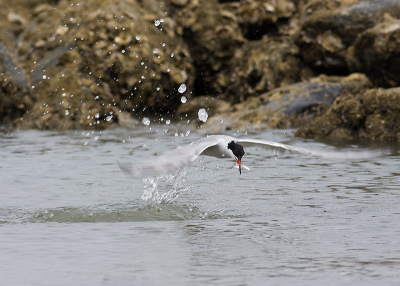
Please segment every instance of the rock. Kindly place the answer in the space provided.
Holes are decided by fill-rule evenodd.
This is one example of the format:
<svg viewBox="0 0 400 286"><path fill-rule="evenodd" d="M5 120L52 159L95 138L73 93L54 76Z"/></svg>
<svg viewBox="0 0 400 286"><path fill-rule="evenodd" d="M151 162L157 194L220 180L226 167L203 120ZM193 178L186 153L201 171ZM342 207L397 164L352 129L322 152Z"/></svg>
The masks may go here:
<svg viewBox="0 0 400 286"><path fill-rule="evenodd" d="M290 18L298 10L294 2L295 1L285 0L276 1L274 0L263 0L259 1L240 1L240 3L235 14L238 16L238 20L242 29L244 37L251 40L256 40L261 39L263 35L267 34L268 32L277 30L277 23L279 19Z"/></svg>
<svg viewBox="0 0 400 286"><path fill-rule="evenodd" d="M238 19L233 13L219 4L217 0L191 0L180 10L175 14L174 18L177 23L177 31L185 40L190 50L196 70L195 88L197 89L199 94L218 93L218 90L213 87L211 83L215 81L217 72L220 71L227 61L232 58L237 48L239 48L244 39L240 30Z"/></svg>
<svg viewBox="0 0 400 286"><path fill-rule="evenodd" d="M327 106L333 103L335 99L344 93L352 93L372 86L369 81L363 74L353 74L347 77L320 76L304 82L287 86L283 88L279 88L260 96L260 99L264 102L261 106L253 110L247 112L243 119L250 119L250 122L256 122L257 124L266 123L272 128L281 127L287 128L301 125L307 123L297 119L298 115L312 113L317 111L314 107L321 106Z"/></svg>
<svg viewBox="0 0 400 286"><path fill-rule="evenodd" d="M177 36L174 21L166 15L154 1L148 1L143 5L137 1L122 0L117 2L109 0L103 1L90 0L78 5L71 5L62 0L53 5L45 4L36 7L35 11L38 22L23 31L20 37L22 41L35 44L29 47L21 45L18 52L26 70L31 71L30 76L35 88L32 92L37 95L37 100L31 112L24 119L30 121L22 125L44 129L91 128L103 128L115 126L121 121L117 117L124 111L138 114L160 112L174 112L179 104L178 87L183 83L192 90L194 79L192 61L187 47L182 38ZM99 118L93 118L94 114L99 114Z"/></svg>
<svg viewBox="0 0 400 286"><path fill-rule="evenodd" d="M352 1L335 1L315 0L307 3L302 10L304 17L301 28L298 35L298 43L304 60L316 68L321 68L327 71L334 72L347 72L348 68L346 60L347 48L351 46L359 34L380 22L386 12L395 17L400 17L400 6L398 0L374 0Z"/></svg>
<svg viewBox="0 0 400 286"><path fill-rule="evenodd" d="M2 43L0 43L0 123L10 122L16 118L21 117L26 110L32 107L33 101L29 96L30 89L29 86L29 82L23 70L16 63L10 53Z"/></svg>
<svg viewBox="0 0 400 286"><path fill-rule="evenodd" d="M299 57L299 50L294 44L287 40L277 40L264 36L261 40L257 41L246 42L241 49L237 50L234 56L229 62L226 68L218 74L217 80L215 84L219 84L219 90L226 90L225 94L230 98L230 100L237 103L246 99L250 96L266 92L275 88L291 84L310 76L312 72L301 64Z"/></svg>
<svg viewBox="0 0 400 286"><path fill-rule="evenodd" d="M12 23L15 23L19 25L24 26L26 25L26 19L21 16L21 15L20 15L12 12L7 15L8 20Z"/></svg>
<svg viewBox="0 0 400 286"><path fill-rule="evenodd" d="M27 77L23 69L15 62L10 53L2 43L0 43L0 64L2 72L8 73L11 77L12 77L13 81L18 89L23 92L26 93L30 91L29 82Z"/></svg>
<svg viewBox="0 0 400 286"><path fill-rule="evenodd" d="M345 91L362 87L369 82L364 78L365 82L356 81L348 80L349 78L342 79L337 77L322 77L312 79L310 82L295 84L285 88L277 89L269 95L269 101L261 111L267 114L272 113L274 114L279 113L289 116L293 114L300 114L313 107L319 105L329 105L333 103L335 99L341 95Z"/></svg>
<svg viewBox="0 0 400 286"><path fill-rule="evenodd" d="M367 30L360 34L349 51L347 59L350 69L364 72L368 75L375 85L386 87L391 87L400 85L400 20L393 18L388 14L385 14L382 22Z"/></svg>
<svg viewBox="0 0 400 286"><path fill-rule="evenodd" d="M124 128L132 128L132 127L140 124L140 121L134 118L132 118L131 113L123 111L119 112L118 110L116 113L117 114L118 122L118 126Z"/></svg>
<svg viewBox="0 0 400 286"><path fill-rule="evenodd" d="M375 140L396 141L400 139L400 119L399 115L400 111L400 87L388 89L376 88L367 90L356 94L346 94L338 98L332 106L322 115L318 117L310 124L301 128L296 131L295 135L310 138L351 139L365 138Z"/></svg>
<svg viewBox="0 0 400 286"><path fill-rule="evenodd" d="M223 114L225 124L225 128L237 130L268 128L289 128L302 126L311 121L325 111L336 99L345 94L351 94L360 92L372 86L370 82L366 76L362 74L353 74L347 77L325 76L323 75L304 82L290 85L283 88L278 88L263 94L257 98L250 98L242 103L235 105L233 112ZM208 129L213 122L207 122L204 127ZM350 121L354 119L350 114L347 120ZM212 129L219 130L214 125ZM347 124L353 124L352 121Z"/></svg>
<svg viewBox="0 0 400 286"><path fill-rule="evenodd" d="M367 134L368 138L375 140L397 141L400 140L400 87L384 89L381 88L372 89L359 96L363 102L366 111L365 126L364 128Z"/></svg>
<svg viewBox="0 0 400 286"><path fill-rule="evenodd" d="M226 130L301 127L296 134L304 137L345 138L370 138L374 140L398 140L399 136L397 117L398 89L378 89L400 85L400 6L398 0L262 0L258 1L198 0L89 0L75 4L68 0L44 1L3 0L0 21L0 32L3 36L0 46L0 118L4 123L11 122L18 128L61 129L98 129L135 126L138 122L133 117L155 117L185 120L187 125L187 118L204 132L222 132ZM204 109L203 115L199 121L199 109ZM182 94L188 99L182 104Z"/></svg>

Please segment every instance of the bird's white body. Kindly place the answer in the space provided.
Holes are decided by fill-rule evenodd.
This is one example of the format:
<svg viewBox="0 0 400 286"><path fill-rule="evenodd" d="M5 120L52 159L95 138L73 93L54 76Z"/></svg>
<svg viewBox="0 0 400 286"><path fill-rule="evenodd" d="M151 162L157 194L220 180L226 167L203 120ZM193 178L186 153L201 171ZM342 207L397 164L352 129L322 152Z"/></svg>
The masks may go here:
<svg viewBox="0 0 400 286"><path fill-rule="evenodd" d="M250 147L255 147L267 149L271 149L286 150L329 159L354 160L361 160L378 156L382 154L382 151L330 152L324 152L295 147L280 143L255 139L245 138L240 139L225 135L211 135L189 144L169 151L162 155L157 159L152 161L138 162L128 164L118 163L122 171L134 177L148 177L164 175L171 173L185 166L189 165L201 155L205 155L220 158L235 158L234 154L227 146L229 142L233 141L239 144L245 148ZM242 167L249 170L250 169L242 164Z"/></svg>

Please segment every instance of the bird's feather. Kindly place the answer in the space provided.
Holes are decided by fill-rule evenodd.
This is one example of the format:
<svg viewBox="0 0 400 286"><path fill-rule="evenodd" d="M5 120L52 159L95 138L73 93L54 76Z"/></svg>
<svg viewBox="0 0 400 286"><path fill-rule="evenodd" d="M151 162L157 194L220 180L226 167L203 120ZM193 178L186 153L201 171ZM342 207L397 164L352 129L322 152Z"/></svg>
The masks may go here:
<svg viewBox="0 0 400 286"><path fill-rule="evenodd" d="M383 150L377 150L345 151L326 151L314 150L292 146L276 142L253 139L241 138L243 139L237 139L237 142L245 148L250 147L261 148L271 150L280 151L285 150L304 154L312 156L319 157L332 160L363 160L381 156L386 152Z"/></svg>
<svg viewBox="0 0 400 286"><path fill-rule="evenodd" d="M118 162L120 169L125 173L135 177L147 177L165 175L173 172L185 166L189 165L193 162L208 148L210 148L218 144L218 141L212 140L208 137L206 137L187 145L168 151L157 159L142 162L128 163L124 163Z"/></svg>

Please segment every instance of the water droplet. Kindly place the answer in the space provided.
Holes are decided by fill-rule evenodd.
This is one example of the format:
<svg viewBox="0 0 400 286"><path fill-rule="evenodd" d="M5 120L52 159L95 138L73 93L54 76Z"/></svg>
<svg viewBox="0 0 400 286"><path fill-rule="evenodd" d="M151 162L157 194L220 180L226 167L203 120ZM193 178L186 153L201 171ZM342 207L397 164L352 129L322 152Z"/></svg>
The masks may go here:
<svg viewBox="0 0 400 286"><path fill-rule="evenodd" d="M153 53L158 53L158 49L156 47L153 51Z"/></svg>
<svg viewBox="0 0 400 286"><path fill-rule="evenodd" d="M187 130L185 135L186 137L190 134L190 130Z"/></svg>
<svg viewBox="0 0 400 286"><path fill-rule="evenodd" d="M45 75L43 75L42 78L45 79L48 77Z"/></svg>
<svg viewBox="0 0 400 286"><path fill-rule="evenodd" d="M135 38L136 40L140 40L140 36L136 36Z"/></svg>
<svg viewBox="0 0 400 286"><path fill-rule="evenodd" d="M142 120L142 123L147 126L150 124L150 119L146 117L145 116Z"/></svg>
<svg viewBox="0 0 400 286"><path fill-rule="evenodd" d="M171 57L174 57L174 53L171 53Z"/></svg>
<svg viewBox="0 0 400 286"><path fill-rule="evenodd" d="M166 120L166 124L169 125L170 124L170 120Z"/></svg>
<svg viewBox="0 0 400 286"><path fill-rule="evenodd" d="M178 87L178 92L181 93L185 92L186 90L186 85L185 84L181 84L179 88Z"/></svg>
<svg viewBox="0 0 400 286"><path fill-rule="evenodd" d="M65 110L65 115L69 115L69 111L67 110Z"/></svg>
<svg viewBox="0 0 400 286"><path fill-rule="evenodd" d="M203 122L206 122L208 118L208 114L206 110L203 108L198 111L198 115L199 119Z"/></svg>
<svg viewBox="0 0 400 286"><path fill-rule="evenodd" d="M187 98L184 96L181 97L181 102L184 103L188 102L187 101Z"/></svg>
<svg viewBox="0 0 400 286"><path fill-rule="evenodd" d="M159 26L161 22L159 21L161 20L154 20L155 26Z"/></svg>

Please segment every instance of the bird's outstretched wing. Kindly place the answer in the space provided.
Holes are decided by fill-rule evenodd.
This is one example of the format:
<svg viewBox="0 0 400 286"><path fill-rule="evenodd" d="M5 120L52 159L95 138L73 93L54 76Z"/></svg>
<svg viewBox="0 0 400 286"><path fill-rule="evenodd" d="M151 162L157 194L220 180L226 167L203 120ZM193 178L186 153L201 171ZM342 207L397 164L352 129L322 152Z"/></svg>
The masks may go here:
<svg viewBox="0 0 400 286"><path fill-rule="evenodd" d="M210 137L206 137L185 146L168 151L155 160L130 163L124 163L118 162L120 169L125 173L134 177L152 177L159 176L171 173L185 166L189 165L199 157L205 150L218 144L218 140Z"/></svg>
<svg viewBox="0 0 400 286"><path fill-rule="evenodd" d="M271 141L267 141L255 139L248 139L244 138L242 139L236 139L238 143L244 147L254 147L266 149L279 151L286 150L300 153L313 156L334 160L363 160L381 156L386 152L383 150L374 150L352 151L322 151L296 147L276 142Z"/></svg>

